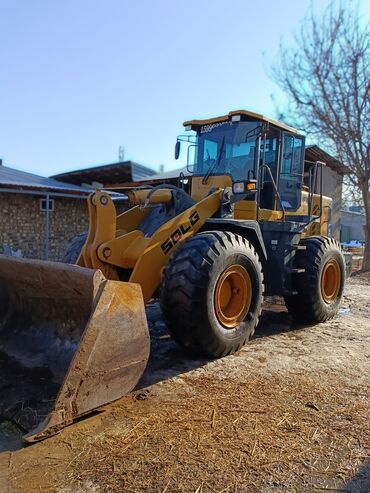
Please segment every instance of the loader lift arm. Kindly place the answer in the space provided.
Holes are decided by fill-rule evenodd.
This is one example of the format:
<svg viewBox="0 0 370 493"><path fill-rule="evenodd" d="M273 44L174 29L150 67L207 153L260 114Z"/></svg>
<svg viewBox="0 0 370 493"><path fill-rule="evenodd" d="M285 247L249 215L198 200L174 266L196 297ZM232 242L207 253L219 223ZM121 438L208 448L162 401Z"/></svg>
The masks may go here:
<svg viewBox="0 0 370 493"><path fill-rule="evenodd" d="M178 246L200 230L208 219L212 217L221 207L223 190L220 188L168 221L155 231L153 235L147 236L137 228L149 212L149 207L138 205L117 216L115 205L109 194L103 191L98 191L91 195L88 202L90 225L88 237L77 263L80 267L89 267L101 270L108 279L119 279L117 268L128 269L132 271L128 282L141 284L145 304L153 295L160 283L162 270L171 255ZM169 189L164 188L161 192L163 202L168 202L173 198L167 193ZM159 194L153 193L149 199L153 203L157 203ZM144 204L149 192L140 194L141 202Z"/></svg>

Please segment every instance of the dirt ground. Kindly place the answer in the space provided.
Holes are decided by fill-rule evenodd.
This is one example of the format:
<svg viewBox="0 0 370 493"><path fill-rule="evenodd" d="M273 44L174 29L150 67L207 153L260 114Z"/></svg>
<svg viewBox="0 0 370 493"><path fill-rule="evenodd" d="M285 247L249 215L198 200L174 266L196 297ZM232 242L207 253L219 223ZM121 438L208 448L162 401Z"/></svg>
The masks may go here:
<svg viewBox="0 0 370 493"><path fill-rule="evenodd" d="M100 412L79 422L46 441L21 449L19 435L0 423L0 450L9 449L0 454L0 493L26 492L85 493L131 492L256 493L335 491L339 492L370 493L370 275L359 275L348 281L340 315L333 320L315 327L299 327L293 324L280 300L271 300L267 303L255 338L237 354L217 361L191 360L168 336L161 320L158 303L151 303L147 309L152 338L152 354L148 368L136 391Z"/></svg>

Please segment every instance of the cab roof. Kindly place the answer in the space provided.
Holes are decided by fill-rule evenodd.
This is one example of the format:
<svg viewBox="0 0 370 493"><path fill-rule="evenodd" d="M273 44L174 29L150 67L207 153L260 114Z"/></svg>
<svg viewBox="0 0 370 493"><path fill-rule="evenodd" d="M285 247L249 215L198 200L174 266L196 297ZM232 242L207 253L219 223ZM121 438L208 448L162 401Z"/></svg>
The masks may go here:
<svg viewBox="0 0 370 493"><path fill-rule="evenodd" d="M206 119L200 120L190 120L183 123L184 126L189 126L195 130L201 126L229 121L238 121L236 120L239 116L240 121L244 121L259 120L269 123L281 129L295 134L299 132L296 129L276 120L267 117L261 114L256 113L246 110L238 110L229 112L227 115Z"/></svg>

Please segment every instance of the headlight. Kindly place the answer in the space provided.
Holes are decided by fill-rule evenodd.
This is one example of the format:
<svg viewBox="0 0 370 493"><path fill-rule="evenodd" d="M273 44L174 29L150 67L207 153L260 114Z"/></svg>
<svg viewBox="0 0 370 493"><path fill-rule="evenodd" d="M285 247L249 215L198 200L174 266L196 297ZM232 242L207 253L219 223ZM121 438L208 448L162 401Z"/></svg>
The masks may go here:
<svg viewBox="0 0 370 493"><path fill-rule="evenodd" d="M233 185L233 193L236 194L244 193L245 191L245 183L243 182L234 182Z"/></svg>
<svg viewBox="0 0 370 493"><path fill-rule="evenodd" d="M256 184L257 184L256 180L251 180L247 182L234 182L233 185L232 189L234 194L241 194L249 192L255 192L256 190Z"/></svg>

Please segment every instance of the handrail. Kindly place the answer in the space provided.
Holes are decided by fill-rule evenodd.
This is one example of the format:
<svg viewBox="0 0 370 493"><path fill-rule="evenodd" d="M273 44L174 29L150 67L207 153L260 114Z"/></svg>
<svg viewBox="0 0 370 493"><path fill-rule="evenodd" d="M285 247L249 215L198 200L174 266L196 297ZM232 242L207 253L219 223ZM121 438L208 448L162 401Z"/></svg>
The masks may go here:
<svg viewBox="0 0 370 493"><path fill-rule="evenodd" d="M265 167L266 168L271 179L272 184L273 184L276 195L278 198L283 215L282 217L282 221L285 221L285 209L283 205L282 200L280 195L275 181L272 174L271 170L269 166L265 164L261 164L259 168L259 183L258 190L259 188L258 200L257 217L257 221L259 221L260 190L260 186L262 179L262 171Z"/></svg>
<svg viewBox="0 0 370 493"><path fill-rule="evenodd" d="M308 217L311 218L312 214L313 201L313 197L315 193L315 189L317 185L317 172L320 167L320 214L309 221L309 224L315 220L321 219L323 211L323 174L322 169L326 164L320 161L316 161L313 167L310 168L309 173L309 196L308 213Z"/></svg>

